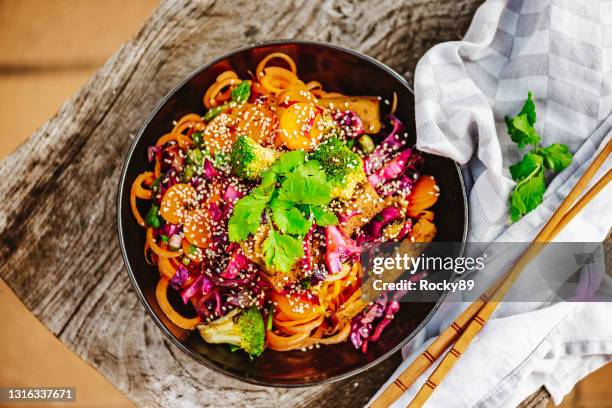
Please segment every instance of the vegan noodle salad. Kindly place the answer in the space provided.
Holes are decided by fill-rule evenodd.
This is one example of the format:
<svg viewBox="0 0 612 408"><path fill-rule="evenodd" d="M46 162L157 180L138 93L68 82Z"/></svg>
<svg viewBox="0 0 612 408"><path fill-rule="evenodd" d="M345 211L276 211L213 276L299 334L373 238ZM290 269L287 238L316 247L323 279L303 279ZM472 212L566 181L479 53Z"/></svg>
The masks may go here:
<svg viewBox="0 0 612 408"><path fill-rule="evenodd" d="M415 241L429 243L436 235L432 206L438 199L439 189L433 176L422 175L423 157L414 147L408 147L404 125L393 115L398 101L395 95L383 118L380 96L352 96L326 91L320 82L300 80L295 62L285 53L271 53L261 60L249 78L239 78L235 71L224 71L204 93L202 113L189 113L178 120L170 132L162 136L147 150L151 169L140 174L132 184L130 198L135 220L146 229L145 258L160 271L155 295L162 312L179 328L198 331L205 342L224 344L257 358L266 348L277 351L300 350L348 341L365 353L369 343L377 341L400 307L397 299L385 293L369 304L362 299L360 253L369 246L385 242ZM176 291L192 311L189 316L176 310L168 299L169 291ZM148 213L139 213L138 199L150 202Z"/></svg>

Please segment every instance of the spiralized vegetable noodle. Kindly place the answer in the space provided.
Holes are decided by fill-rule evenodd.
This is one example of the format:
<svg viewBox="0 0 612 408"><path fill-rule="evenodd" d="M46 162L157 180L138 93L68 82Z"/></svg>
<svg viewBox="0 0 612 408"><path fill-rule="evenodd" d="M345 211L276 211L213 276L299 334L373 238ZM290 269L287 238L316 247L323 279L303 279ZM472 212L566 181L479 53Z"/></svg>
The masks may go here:
<svg viewBox="0 0 612 408"><path fill-rule="evenodd" d="M327 90L319 80L302 81L295 61L285 53L273 52L261 60L250 77L230 70L221 73L203 93L201 110L179 117L148 151L151 168L134 178L130 193L130 204L136 222L145 229L144 256L148 263L157 267L159 278L155 293L160 309L171 323L184 330L199 330L205 341L231 344L257 358L265 348L277 351L301 350L348 341L364 352L369 341L375 341L399 307L386 296L369 305L361 299L362 270L359 255L364 246L381 242L408 240L426 242L436 237L433 207L440 193L434 177L419 174L424 159L416 149L407 147L402 123L393 116L398 105L397 94L377 96L347 96L337 90ZM179 313L167 295L175 290L191 312ZM380 98L393 99L389 116L382 116ZM380 133L367 135L366 129L383 129Z"/></svg>

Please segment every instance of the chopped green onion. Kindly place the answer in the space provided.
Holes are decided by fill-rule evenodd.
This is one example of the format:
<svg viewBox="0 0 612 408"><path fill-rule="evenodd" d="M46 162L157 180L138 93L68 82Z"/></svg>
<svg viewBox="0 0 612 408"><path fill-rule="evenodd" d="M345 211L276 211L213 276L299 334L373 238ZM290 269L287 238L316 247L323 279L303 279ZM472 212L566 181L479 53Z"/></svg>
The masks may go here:
<svg viewBox="0 0 612 408"><path fill-rule="evenodd" d="M199 165L203 164L204 156L201 150L199 149L190 149L187 153L187 162Z"/></svg>
<svg viewBox="0 0 612 408"><path fill-rule="evenodd" d="M202 148L203 146L203 135L201 131L197 131L192 134L192 140L195 146L199 148Z"/></svg>
<svg viewBox="0 0 612 408"><path fill-rule="evenodd" d="M190 264L190 262L191 262L189 258L185 257L182 258L182 263L186 266Z"/></svg>
<svg viewBox="0 0 612 408"><path fill-rule="evenodd" d="M359 137L358 141L361 149L364 153L368 154L374 151L375 147L374 143L372 139L369 135L365 134Z"/></svg>
<svg viewBox="0 0 612 408"><path fill-rule="evenodd" d="M183 182L187 182L195 175L196 171L196 169L194 165L190 164L186 166L185 167L182 178Z"/></svg>
<svg viewBox="0 0 612 408"><path fill-rule="evenodd" d="M273 326L273 321L274 307L275 306L271 305L268 311L268 313L266 325L266 329L267 331L271 331Z"/></svg>
<svg viewBox="0 0 612 408"><path fill-rule="evenodd" d="M214 107L208 110L204 116L203 119L206 121L210 121L213 119L222 112L225 106L226 105L222 105L220 106Z"/></svg>

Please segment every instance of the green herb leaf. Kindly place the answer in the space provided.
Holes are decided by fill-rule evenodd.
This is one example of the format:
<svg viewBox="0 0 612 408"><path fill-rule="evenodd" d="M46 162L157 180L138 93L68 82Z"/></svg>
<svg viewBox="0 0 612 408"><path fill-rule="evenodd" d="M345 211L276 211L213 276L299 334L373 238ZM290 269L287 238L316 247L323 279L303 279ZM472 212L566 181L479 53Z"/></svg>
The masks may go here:
<svg viewBox="0 0 612 408"><path fill-rule="evenodd" d="M162 242L166 243L167 245L169 238L165 235L161 235L161 238Z"/></svg>
<svg viewBox="0 0 612 408"><path fill-rule="evenodd" d="M512 177L516 182L524 178L528 177L536 172L543 165L543 160L541 156L533 153L528 153L524 155L522 160L509 168Z"/></svg>
<svg viewBox="0 0 612 408"><path fill-rule="evenodd" d="M239 84L232 90L231 95L232 100L238 103L244 103L249 99L251 91L249 82L244 81Z"/></svg>
<svg viewBox="0 0 612 408"><path fill-rule="evenodd" d="M573 157L566 145L555 144L539 149L541 138L535 129L536 115L536 108L530 91L528 97L523 106L520 113L514 118L507 117L505 118L509 134L513 141L517 143L520 149L530 144L537 147L526 153L520 162L510 167L511 176L517 183L510 197L510 213L512 222L518 221L522 216L536 208L542 201L546 186L544 178L544 169L546 168L555 172L563 171L571 162Z"/></svg>
<svg viewBox="0 0 612 408"><path fill-rule="evenodd" d="M544 161L544 165L549 169L555 172L560 172L566 168L572 161L573 157L572 153L569 150L568 146L563 144L552 144L548 146L537 150L537 153L543 157Z"/></svg>
<svg viewBox="0 0 612 408"><path fill-rule="evenodd" d="M271 169L274 172L280 175L285 176L293 171L298 166L304 163L306 156L304 152L299 150L295 150L282 154L279 158L274 164Z"/></svg>
<svg viewBox="0 0 612 408"><path fill-rule="evenodd" d="M156 204L152 204L146 216L145 217L145 223L151 227L155 228L159 228L161 225L161 220L158 214L159 212L159 208Z"/></svg>
<svg viewBox="0 0 612 408"><path fill-rule="evenodd" d="M543 200L543 196L546 188L545 185L543 168L539 167L534 172L534 173L518 182L511 196L511 210L510 208L512 222L518 221L522 216L536 208Z"/></svg>
<svg viewBox="0 0 612 408"><path fill-rule="evenodd" d="M520 114L526 114L527 116L528 121L531 125L535 125L536 119L537 121L535 103L532 98L533 96L531 91L528 92L528 97L523 106L520 112Z"/></svg>
<svg viewBox="0 0 612 408"><path fill-rule="evenodd" d="M304 254L301 241L288 235L282 234L271 228L269 234L262 246L264 254L264 258L267 266L275 269L281 272L287 273L290 272L293 266Z"/></svg>
<svg viewBox="0 0 612 408"><path fill-rule="evenodd" d="M541 137L530 122L529 115L525 113L517 116L512 119L506 116L506 123L508 128L508 132L512 140L517 143L519 148L522 148L528 145L536 146L541 142Z"/></svg>
<svg viewBox="0 0 612 408"><path fill-rule="evenodd" d="M240 199L235 203L233 212L228 224L228 228L229 238L231 242L238 242L246 240L250 234L255 234L259 228L261 221L261 216L270 198L263 195L258 196L251 194Z"/></svg>
<svg viewBox="0 0 612 408"><path fill-rule="evenodd" d="M323 227L333 225L338 225L338 219L334 213L330 211L326 208L322 206L311 206L310 208L316 220L316 224Z"/></svg>
<svg viewBox="0 0 612 408"><path fill-rule="evenodd" d="M292 202L275 199L271 201L270 206L272 210L272 219L276 225L282 232L295 235L304 236L311 229L312 224Z"/></svg>
<svg viewBox="0 0 612 408"><path fill-rule="evenodd" d="M316 205L327 205L331 200L331 188L327 182L325 173L318 162L314 160L311 160L296 169L295 173L305 181L305 188L304 197L300 203Z"/></svg>

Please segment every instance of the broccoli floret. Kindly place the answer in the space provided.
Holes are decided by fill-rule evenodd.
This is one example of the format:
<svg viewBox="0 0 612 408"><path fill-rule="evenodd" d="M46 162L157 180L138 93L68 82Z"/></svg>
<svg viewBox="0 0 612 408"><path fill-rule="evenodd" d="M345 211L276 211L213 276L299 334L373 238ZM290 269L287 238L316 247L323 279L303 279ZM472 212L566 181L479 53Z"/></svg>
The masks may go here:
<svg viewBox="0 0 612 408"><path fill-rule="evenodd" d="M243 311L236 309L224 316L205 325L198 326L201 336L206 342L216 344L229 344L241 348L247 352L252 358L261 355L264 349L265 335L265 329L263 319L259 310L254 305L252 307Z"/></svg>
<svg viewBox="0 0 612 408"><path fill-rule="evenodd" d="M319 144L310 156L311 159L316 160L321 164L326 174L327 179L332 187L332 197L337 198L350 199L352 196L358 184L362 182L366 178L361 157L350 149L339 139L335 137L332 137Z"/></svg>
<svg viewBox="0 0 612 408"><path fill-rule="evenodd" d="M230 157L233 172L239 177L254 180L259 178L263 172L269 168L279 156L279 152L262 146L247 136L242 135L237 138L233 145Z"/></svg>

